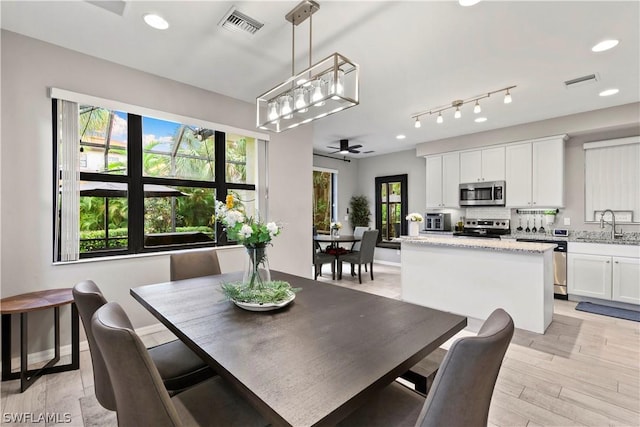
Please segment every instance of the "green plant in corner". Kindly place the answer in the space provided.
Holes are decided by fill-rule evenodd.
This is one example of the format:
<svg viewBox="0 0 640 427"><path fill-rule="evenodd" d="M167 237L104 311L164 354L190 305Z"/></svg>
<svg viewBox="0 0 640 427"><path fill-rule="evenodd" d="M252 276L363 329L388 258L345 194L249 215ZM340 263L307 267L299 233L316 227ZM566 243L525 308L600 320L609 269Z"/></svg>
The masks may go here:
<svg viewBox="0 0 640 427"><path fill-rule="evenodd" d="M369 203L367 197L363 195L353 196L350 201L350 205L349 220L351 227L355 229L356 226L369 226L371 212L369 207Z"/></svg>

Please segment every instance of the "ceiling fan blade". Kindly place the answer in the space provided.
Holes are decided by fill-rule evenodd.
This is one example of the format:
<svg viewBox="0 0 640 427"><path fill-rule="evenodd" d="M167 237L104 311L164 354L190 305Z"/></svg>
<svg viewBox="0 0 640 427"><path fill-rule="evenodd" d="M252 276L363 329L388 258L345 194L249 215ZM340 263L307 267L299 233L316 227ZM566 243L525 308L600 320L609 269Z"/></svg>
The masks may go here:
<svg viewBox="0 0 640 427"><path fill-rule="evenodd" d="M351 153L356 153L356 154L360 153L360 151L352 148L351 147L348 151Z"/></svg>
<svg viewBox="0 0 640 427"><path fill-rule="evenodd" d="M327 148L338 150L340 150L340 149L339 147L327 146Z"/></svg>
<svg viewBox="0 0 640 427"><path fill-rule="evenodd" d="M357 149L362 147L362 145L360 144L355 145L349 146L349 149Z"/></svg>

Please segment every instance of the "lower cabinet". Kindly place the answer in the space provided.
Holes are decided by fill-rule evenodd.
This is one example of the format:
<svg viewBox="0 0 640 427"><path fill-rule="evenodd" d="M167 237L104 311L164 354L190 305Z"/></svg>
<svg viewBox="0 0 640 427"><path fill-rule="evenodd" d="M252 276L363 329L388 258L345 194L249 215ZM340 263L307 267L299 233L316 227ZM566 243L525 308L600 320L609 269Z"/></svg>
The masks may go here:
<svg viewBox="0 0 640 427"><path fill-rule="evenodd" d="M640 258L576 253L568 253L568 294L636 304L640 304Z"/></svg>

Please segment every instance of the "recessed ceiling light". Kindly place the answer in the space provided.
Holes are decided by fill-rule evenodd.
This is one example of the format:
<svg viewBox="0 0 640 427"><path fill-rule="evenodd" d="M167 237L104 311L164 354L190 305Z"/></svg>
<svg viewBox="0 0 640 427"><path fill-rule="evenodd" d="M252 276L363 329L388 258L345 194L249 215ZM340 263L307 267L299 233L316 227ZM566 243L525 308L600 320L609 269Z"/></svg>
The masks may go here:
<svg viewBox="0 0 640 427"><path fill-rule="evenodd" d="M459 5L464 6L472 6L480 2L482 0L457 0L459 1Z"/></svg>
<svg viewBox="0 0 640 427"><path fill-rule="evenodd" d="M474 120L477 123L481 123L487 121L487 118L485 117L479 117Z"/></svg>
<svg viewBox="0 0 640 427"><path fill-rule="evenodd" d="M614 39L608 39L610 40L605 40L598 43L594 46L592 47L592 51L595 52L600 52L608 50L618 45L619 41Z"/></svg>
<svg viewBox="0 0 640 427"><path fill-rule="evenodd" d="M401 140L406 138L406 136L402 134L400 134L396 136L396 139Z"/></svg>
<svg viewBox="0 0 640 427"><path fill-rule="evenodd" d="M605 97L603 96L609 96L617 94L619 91L619 89L615 88L611 88L613 89L608 89L603 91L599 93L599 96Z"/></svg>
<svg viewBox="0 0 640 427"><path fill-rule="evenodd" d="M156 14L145 14L143 18L146 24L156 29L163 30L167 29L169 27L169 23L163 18L160 16Z"/></svg>

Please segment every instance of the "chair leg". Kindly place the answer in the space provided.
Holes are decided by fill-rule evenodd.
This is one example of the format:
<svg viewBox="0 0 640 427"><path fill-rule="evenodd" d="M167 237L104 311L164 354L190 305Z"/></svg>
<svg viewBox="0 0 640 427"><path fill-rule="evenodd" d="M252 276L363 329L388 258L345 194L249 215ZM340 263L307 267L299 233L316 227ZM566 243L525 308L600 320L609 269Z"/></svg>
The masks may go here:
<svg viewBox="0 0 640 427"><path fill-rule="evenodd" d="M318 274L318 265L316 264L314 264L314 280L317 280Z"/></svg>
<svg viewBox="0 0 640 427"><path fill-rule="evenodd" d="M371 280L374 280L373 273L373 262L371 262L370 265L369 269L370 271ZM365 265L365 272L366 270L366 263Z"/></svg>
<svg viewBox="0 0 640 427"><path fill-rule="evenodd" d="M362 264L358 264L358 275L359 283L362 284L361 273L361 268Z"/></svg>
<svg viewBox="0 0 640 427"><path fill-rule="evenodd" d="M365 272L367 272L367 264L365 264Z"/></svg>
<svg viewBox="0 0 640 427"><path fill-rule="evenodd" d="M351 264L351 275L352 277L355 276L355 266L352 262Z"/></svg>
<svg viewBox="0 0 640 427"><path fill-rule="evenodd" d="M335 280L336 276L336 267L335 263L332 262L331 266L332 274L332 280Z"/></svg>

